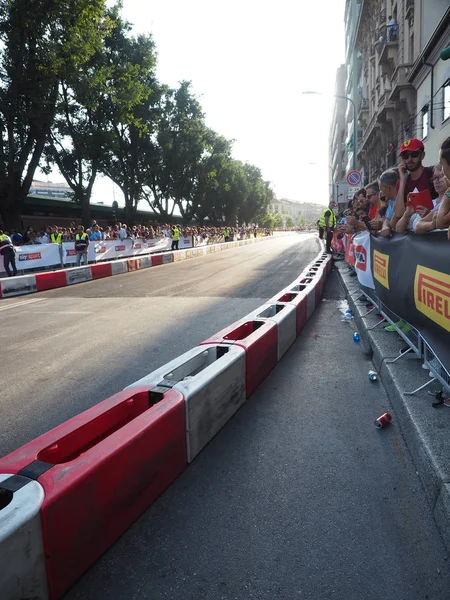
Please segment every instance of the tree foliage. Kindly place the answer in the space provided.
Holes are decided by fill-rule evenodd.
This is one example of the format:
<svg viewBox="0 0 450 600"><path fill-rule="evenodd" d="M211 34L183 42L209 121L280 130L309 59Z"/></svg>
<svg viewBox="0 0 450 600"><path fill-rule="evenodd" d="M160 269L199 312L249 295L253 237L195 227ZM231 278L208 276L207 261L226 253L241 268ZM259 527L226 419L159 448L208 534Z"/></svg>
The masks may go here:
<svg viewBox="0 0 450 600"><path fill-rule="evenodd" d="M101 46L103 37L104 0L52 0L4 0L0 7L0 214L7 228L19 226L22 209L54 120L60 82L70 77L73 72L82 67Z"/></svg>
<svg viewBox="0 0 450 600"><path fill-rule="evenodd" d="M249 223L266 214L274 194L258 167L233 159L233 143L207 126L202 107L189 82L183 80L177 88L171 88L158 81L156 74L157 57L155 43L150 35L132 36L130 24L121 18L121 6L107 7L105 0L4 0L0 5L0 215L7 229L19 226L25 198L38 165L47 173L56 164L70 187L74 200L81 205L84 225L89 225L91 193L98 173L104 174L120 187L124 195L127 224L133 224L139 201L144 200L165 220L179 213L184 222L209 220L213 222Z"/></svg>

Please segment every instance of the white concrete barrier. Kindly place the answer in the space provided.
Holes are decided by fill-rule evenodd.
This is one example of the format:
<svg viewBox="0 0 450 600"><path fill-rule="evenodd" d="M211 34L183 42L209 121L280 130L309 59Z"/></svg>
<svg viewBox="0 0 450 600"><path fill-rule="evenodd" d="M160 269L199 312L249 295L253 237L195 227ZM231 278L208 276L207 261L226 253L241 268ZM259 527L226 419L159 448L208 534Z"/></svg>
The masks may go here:
<svg viewBox="0 0 450 600"><path fill-rule="evenodd" d="M6 298L26 294L32 293L37 291L36 284L36 279L34 275L25 275L21 276L17 276L0 280L0 297Z"/></svg>
<svg viewBox="0 0 450 600"><path fill-rule="evenodd" d="M77 283L90 281L93 279L91 270L89 266L79 267L71 268L66 270L66 275L67 285L77 284Z"/></svg>
<svg viewBox="0 0 450 600"><path fill-rule="evenodd" d="M246 389L245 350L237 346L219 345L199 346L192 349L128 387L147 386L156 386L176 389L183 394L186 404L187 448L188 462L192 462L195 457L218 432L244 403L246 399Z"/></svg>
<svg viewBox="0 0 450 600"><path fill-rule="evenodd" d="M2 600L48 600L48 588L40 511L44 498L44 490L38 482L16 475L0 474L0 596Z"/></svg>
<svg viewBox="0 0 450 600"><path fill-rule="evenodd" d="M277 352L277 357L279 361L296 339L296 310L295 306L291 305L276 303L263 305L243 318L247 320L270 320L277 323L277 333L278 337Z"/></svg>
<svg viewBox="0 0 450 600"><path fill-rule="evenodd" d="M112 271L112 275L120 274L125 273L128 271L127 260L120 260L116 261L111 261Z"/></svg>

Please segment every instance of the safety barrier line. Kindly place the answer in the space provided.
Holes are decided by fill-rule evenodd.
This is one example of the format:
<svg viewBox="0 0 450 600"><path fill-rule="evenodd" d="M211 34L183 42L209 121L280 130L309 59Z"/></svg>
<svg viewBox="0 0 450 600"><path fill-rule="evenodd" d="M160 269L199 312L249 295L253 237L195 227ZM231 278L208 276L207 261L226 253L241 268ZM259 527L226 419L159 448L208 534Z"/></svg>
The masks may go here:
<svg viewBox="0 0 450 600"><path fill-rule="evenodd" d="M331 257L322 253L287 287L261 307L125 389L25 445L0 460L0 557L9 567L0 572L0 586L3 600L32 597L42 600L59 600L75 582L155 500L177 477L239 409L270 372L299 335L321 299L324 285L332 266ZM107 276L108 272L99 268L93 278Z"/></svg>

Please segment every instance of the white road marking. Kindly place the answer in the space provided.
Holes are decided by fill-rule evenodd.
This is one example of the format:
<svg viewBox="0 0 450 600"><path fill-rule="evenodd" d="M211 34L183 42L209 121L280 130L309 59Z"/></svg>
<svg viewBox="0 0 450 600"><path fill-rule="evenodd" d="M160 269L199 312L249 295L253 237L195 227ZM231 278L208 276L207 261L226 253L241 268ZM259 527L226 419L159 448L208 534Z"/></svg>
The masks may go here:
<svg viewBox="0 0 450 600"><path fill-rule="evenodd" d="M20 302L9 304L5 306L0 306L0 311L3 311L8 310L14 308L20 307L34 303L38 302L42 302L46 298L41 298L37 299L33 299L25 300Z"/></svg>

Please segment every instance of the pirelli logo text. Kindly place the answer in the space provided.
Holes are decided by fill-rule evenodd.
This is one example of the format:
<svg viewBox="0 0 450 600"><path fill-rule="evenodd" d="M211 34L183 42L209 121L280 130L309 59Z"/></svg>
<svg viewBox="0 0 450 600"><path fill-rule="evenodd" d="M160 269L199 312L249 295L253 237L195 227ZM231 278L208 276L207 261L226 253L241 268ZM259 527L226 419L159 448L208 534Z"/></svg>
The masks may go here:
<svg viewBox="0 0 450 600"><path fill-rule="evenodd" d="M417 309L430 319L448 331L450 331L450 275L449 275L418 265L416 270L414 290L415 301L415 305Z"/></svg>
<svg viewBox="0 0 450 600"><path fill-rule="evenodd" d="M374 278L386 288L389 289L389 256L374 250L373 259L373 268Z"/></svg>

